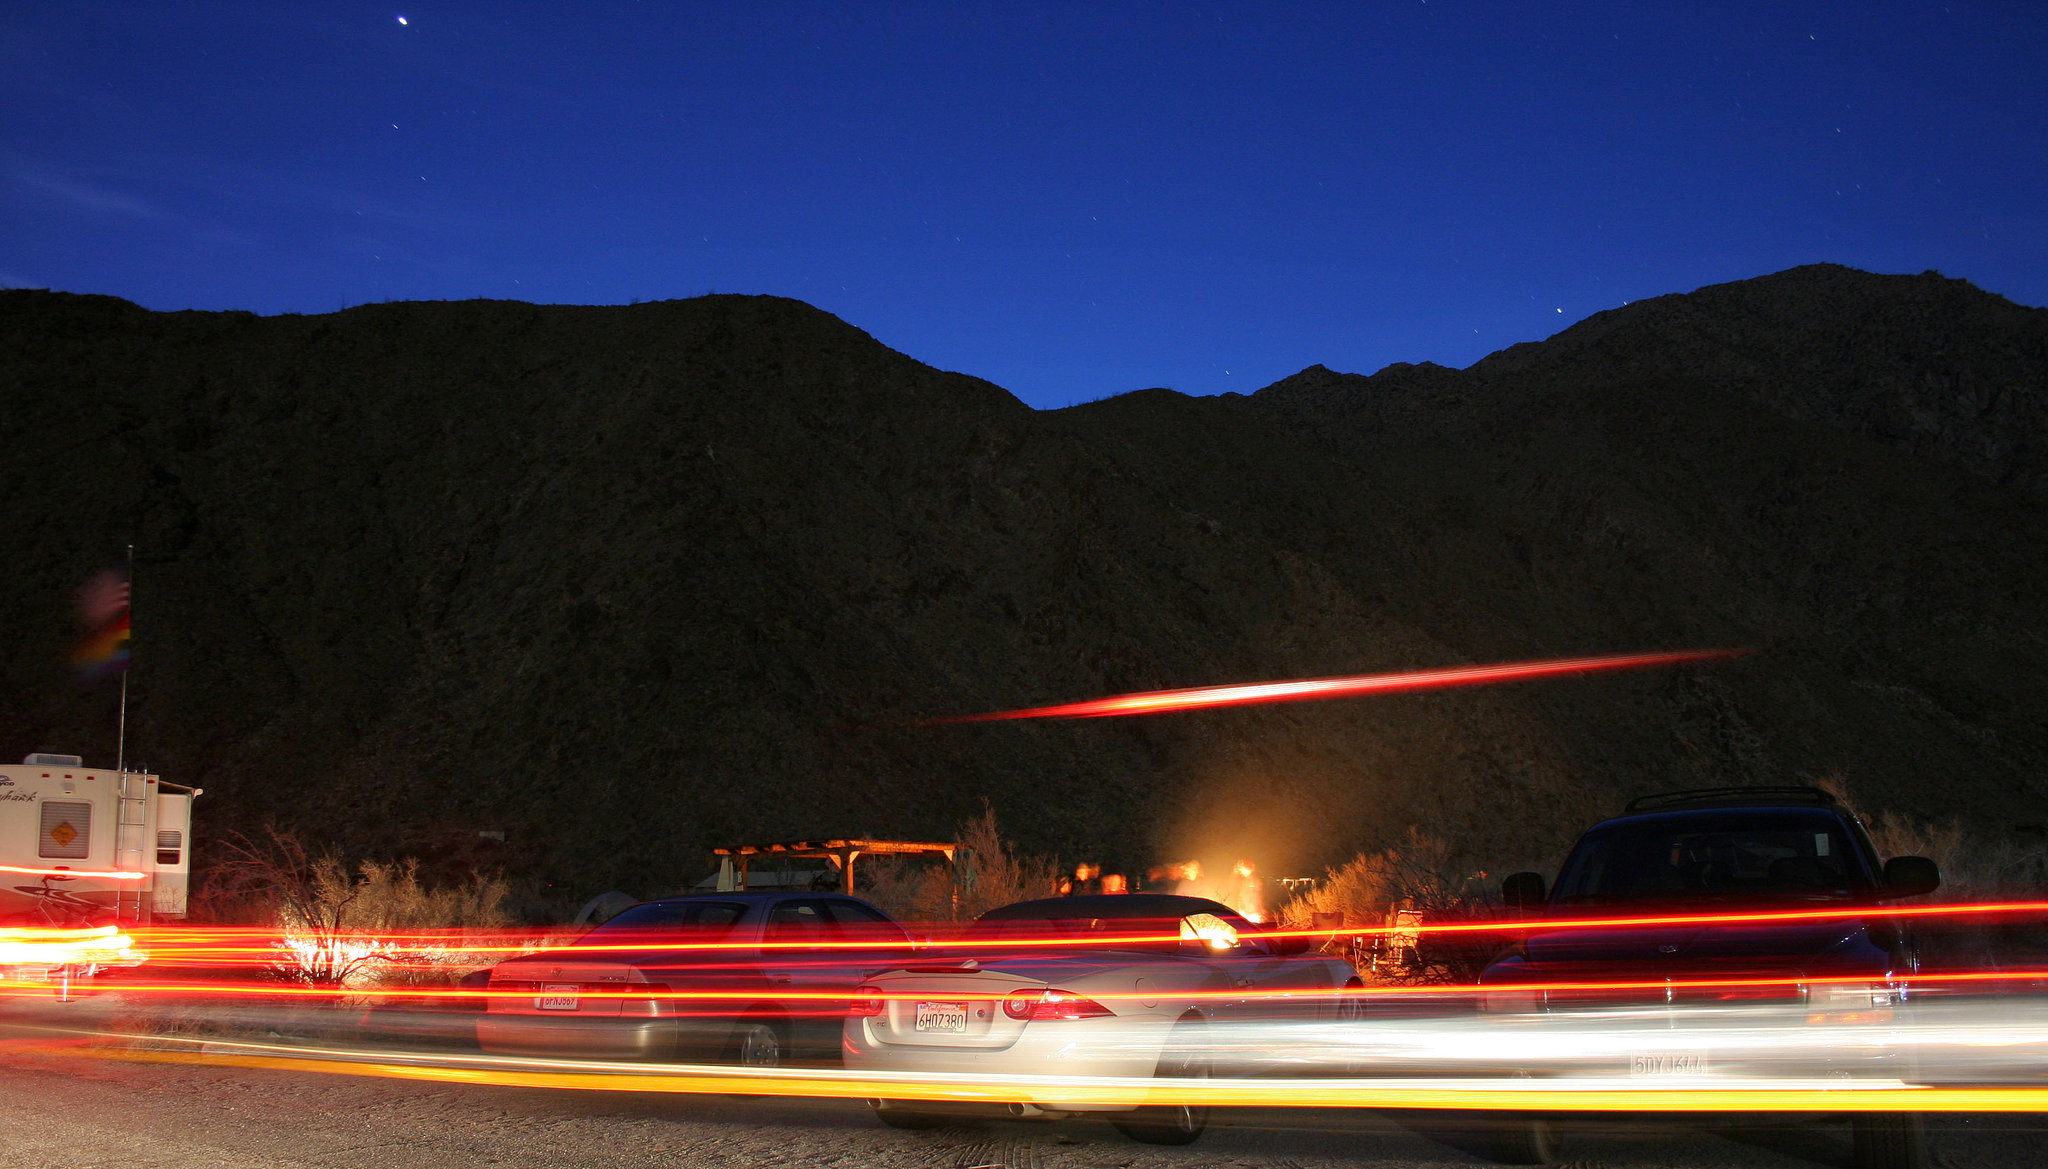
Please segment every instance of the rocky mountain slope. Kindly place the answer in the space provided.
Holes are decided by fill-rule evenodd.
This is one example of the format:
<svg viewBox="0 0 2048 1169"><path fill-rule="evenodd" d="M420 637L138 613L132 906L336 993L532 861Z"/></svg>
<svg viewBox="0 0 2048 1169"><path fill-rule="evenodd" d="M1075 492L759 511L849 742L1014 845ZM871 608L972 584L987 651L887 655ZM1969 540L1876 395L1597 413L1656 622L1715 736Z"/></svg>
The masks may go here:
<svg viewBox="0 0 2048 1169"><path fill-rule="evenodd" d="M1026 847L1128 867L1203 848L1258 853L1272 870L1328 863L1421 826L1455 839L1472 869L1545 862L1587 820L1643 789L1840 774L1871 804L2025 833L2048 822L2048 316L1950 280L1815 267L1631 305L1461 370L1398 365L1368 378L1313 368L1249 397L1195 399L1156 389L1061 411L1035 413L990 383L931 369L793 300L723 296L609 309L478 302L370 305L316 318L149 312L109 298L0 291L0 457L14 586L0 593L0 751L71 750L111 762L114 690L67 679L70 590L132 540L137 546L131 757L206 789L200 833L280 822L354 852L431 853L502 830L500 861L565 888L659 891L697 876L707 843L845 833L941 835L986 796ZM1723 665L1434 694L1078 723L932 725L934 717L1145 688L1706 644L1758 650Z"/></svg>

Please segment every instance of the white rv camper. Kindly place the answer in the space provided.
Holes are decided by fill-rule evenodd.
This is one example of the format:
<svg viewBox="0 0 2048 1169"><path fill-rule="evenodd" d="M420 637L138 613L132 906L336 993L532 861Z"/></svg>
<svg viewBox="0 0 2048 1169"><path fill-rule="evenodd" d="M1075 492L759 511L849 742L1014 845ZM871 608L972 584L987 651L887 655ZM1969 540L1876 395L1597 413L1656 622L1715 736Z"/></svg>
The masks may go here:
<svg viewBox="0 0 2048 1169"><path fill-rule="evenodd" d="M0 766L0 927L61 929L148 924L152 919L184 917L187 903L192 802L202 790L164 782L153 773L87 768L77 755L29 754L20 765Z"/></svg>

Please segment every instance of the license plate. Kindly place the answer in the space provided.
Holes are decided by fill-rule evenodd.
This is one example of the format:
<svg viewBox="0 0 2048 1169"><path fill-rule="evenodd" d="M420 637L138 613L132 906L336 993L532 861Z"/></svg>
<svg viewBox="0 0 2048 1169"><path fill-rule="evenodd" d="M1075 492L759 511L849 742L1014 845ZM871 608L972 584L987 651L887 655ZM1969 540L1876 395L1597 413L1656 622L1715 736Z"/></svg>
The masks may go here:
<svg viewBox="0 0 2048 1169"><path fill-rule="evenodd" d="M537 1008L548 1010L576 1010L579 1004L580 986L576 984L544 984L541 988L541 993L536 1002Z"/></svg>
<svg viewBox="0 0 2048 1169"><path fill-rule="evenodd" d="M919 1032L941 1032L962 1033L966 1032L966 1004L954 1002L919 1002L916 1007L915 1030Z"/></svg>
<svg viewBox="0 0 2048 1169"><path fill-rule="evenodd" d="M1631 1055L1630 1074L1631 1078L1652 1078L1702 1076L1710 1072L1707 1053L1700 1051L1680 1052L1639 1053Z"/></svg>

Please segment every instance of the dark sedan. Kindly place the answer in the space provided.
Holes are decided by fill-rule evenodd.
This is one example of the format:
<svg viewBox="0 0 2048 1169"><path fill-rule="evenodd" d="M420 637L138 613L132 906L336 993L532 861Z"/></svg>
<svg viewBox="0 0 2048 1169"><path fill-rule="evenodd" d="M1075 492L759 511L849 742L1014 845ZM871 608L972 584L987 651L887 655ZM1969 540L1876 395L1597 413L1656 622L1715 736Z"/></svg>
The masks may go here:
<svg viewBox="0 0 2048 1169"><path fill-rule="evenodd" d="M879 909L854 897L817 893L716 893L652 900L629 908L568 946L507 960L490 971L487 1011L476 1019L478 1043L494 1053L622 1059L720 1059L748 1066L772 1067L800 1058L838 1059L841 1024L852 991L871 970L900 963L911 951L905 931Z"/></svg>

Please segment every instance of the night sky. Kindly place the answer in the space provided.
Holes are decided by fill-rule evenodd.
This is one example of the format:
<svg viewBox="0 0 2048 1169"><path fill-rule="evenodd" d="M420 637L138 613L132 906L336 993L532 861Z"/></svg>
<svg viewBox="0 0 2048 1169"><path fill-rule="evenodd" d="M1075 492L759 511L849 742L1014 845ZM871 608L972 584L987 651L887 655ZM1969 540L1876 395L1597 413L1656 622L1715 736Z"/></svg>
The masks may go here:
<svg viewBox="0 0 2048 1169"><path fill-rule="evenodd" d="M1937 269L2030 305L2048 304L2048 3L1475 3L1451 0L1302 4L643 3L144 3L13 3L0 13L0 284L119 295L151 308L319 312L380 300L476 298L609 305L720 292L767 292L810 301L924 362L992 379L1036 406L1060 406L1149 386L1246 393L1314 362L1356 373L1423 359L1458 366L1628 301L1825 260L1889 273Z"/></svg>

